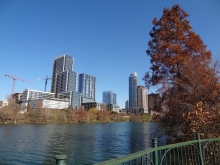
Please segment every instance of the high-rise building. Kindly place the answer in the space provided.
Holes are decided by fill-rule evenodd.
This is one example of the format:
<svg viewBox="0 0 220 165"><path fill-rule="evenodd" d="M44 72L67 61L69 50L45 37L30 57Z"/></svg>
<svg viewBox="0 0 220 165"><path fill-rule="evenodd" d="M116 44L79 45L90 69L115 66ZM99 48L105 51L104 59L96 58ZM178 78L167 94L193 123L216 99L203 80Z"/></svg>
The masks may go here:
<svg viewBox="0 0 220 165"><path fill-rule="evenodd" d="M129 81L129 109L137 108L137 91L138 77L136 72L134 72L130 74Z"/></svg>
<svg viewBox="0 0 220 165"><path fill-rule="evenodd" d="M105 105L111 104L115 104L116 106L117 102L117 97L116 93L114 93L111 91L104 91L103 94L103 103L107 104Z"/></svg>
<svg viewBox="0 0 220 165"><path fill-rule="evenodd" d="M83 73L81 74L79 74L78 88L78 92L82 93L82 103L95 102L96 94L96 77Z"/></svg>
<svg viewBox="0 0 220 165"><path fill-rule="evenodd" d="M77 73L72 70L73 68L73 64L74 60L73 57L69 56L64 54L54 59L53 70L52 76L51 91L53 93L60 93L65 92L76 91L76 85Z"/></svg>
<svg viewBox="0 0 220 165"><path fill-rule="evenodd" d="M129 100L126 100L125 105L125 109L128 110L129 108Z"/></svg>
<svg viewBox="0 0 220 165"><path fill-rule="evenodd" d="M69 56L64 54L54 59L53 70L52 77L51 92L55 94L57 98L68 99L69 99L70 104L74 109L78 109L81 104L81 93L80 93L76 91L77 77L77 73L73 71L73 67L74 61L73 57Z"/></svg>
<svg viewBox="0 0 220 165"><path fill-rule="evenodd" d="M117 97L116 93L113 93L113 104L115 104L116 106L117 102Z"/></svg>
<svg viewBox="0 0 220 165"><path fill-rule="evenodd" d="M137 106L138 108L142 108L147 109L148 107L148 98L147 89L143 86L138 86L137 89Z"/></svg>

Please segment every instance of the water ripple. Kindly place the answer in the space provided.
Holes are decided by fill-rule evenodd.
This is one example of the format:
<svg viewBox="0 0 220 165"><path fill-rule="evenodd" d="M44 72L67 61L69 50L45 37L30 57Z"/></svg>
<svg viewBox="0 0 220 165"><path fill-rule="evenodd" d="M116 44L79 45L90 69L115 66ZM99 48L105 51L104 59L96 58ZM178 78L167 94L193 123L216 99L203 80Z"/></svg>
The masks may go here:
<svg viewBox="0 0 220 165"><path fill-rule="evenodd" d="M121 123L107 123L84 124L36 124L14 125L0 125L0 159L2 164L25 165L46 164L44 165L54 164L55 162L54 156L58 154L67 154L68 157L67 164L81 165L86 164L88 165L115 158L134 152L142 150L150 146L151 141L150 136L150 132L155 128L155 123L137 123L123 122Z"/></svg>

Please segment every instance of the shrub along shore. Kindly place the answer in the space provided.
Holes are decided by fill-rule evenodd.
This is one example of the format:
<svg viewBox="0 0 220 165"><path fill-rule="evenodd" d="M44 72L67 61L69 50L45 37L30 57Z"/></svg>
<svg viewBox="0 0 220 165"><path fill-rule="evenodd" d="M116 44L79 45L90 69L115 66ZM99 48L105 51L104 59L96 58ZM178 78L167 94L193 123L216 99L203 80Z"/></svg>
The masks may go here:
<svg viewBox="0 0 220 165"><path fill-rule="evenodd" d="M18 124L39 123L84 123L105 122L126 122L124 121L139 122L152 121L152 119L151 115L147 114L124 114L113 112L111 113L105 109L103 110L97 110L96 108L92 108L88 111L86 111L82 108L80 108L76 111L71 107L67 107L69 108L61 110L55 109L43 108L39 107L35 109L32 109L27 107L27 112L23 113L21 113L20 109L21 109L20 105L16 104L0 108L0 124L13 124L20 123Z"/></svg>

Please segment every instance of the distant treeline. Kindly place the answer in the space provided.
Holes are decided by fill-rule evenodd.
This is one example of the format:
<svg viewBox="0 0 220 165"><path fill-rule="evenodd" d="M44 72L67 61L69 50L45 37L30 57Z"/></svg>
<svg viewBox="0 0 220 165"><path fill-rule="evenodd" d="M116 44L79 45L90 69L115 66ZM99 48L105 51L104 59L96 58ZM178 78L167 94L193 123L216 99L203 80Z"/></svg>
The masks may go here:
<svg viewBox="0 0 220 165"><path fill-rule="evenodd" d="M0 108L0 123L2 124L19 123L82 123L103 122L120 122L127 121L138 122L151 121L152 119L151 115L147 114L123 114L114 112L110 113L107 109L102 110L98 110L95 108L91 108L90 110L86 111L81 107L77 111L70 107L66 109L61 110L55 109L44 108L40 105L35 109L30 109L32 108L28 107L26 112L22 114L21 112L21 108L19 104L13 104L11 105Z"/></svg>

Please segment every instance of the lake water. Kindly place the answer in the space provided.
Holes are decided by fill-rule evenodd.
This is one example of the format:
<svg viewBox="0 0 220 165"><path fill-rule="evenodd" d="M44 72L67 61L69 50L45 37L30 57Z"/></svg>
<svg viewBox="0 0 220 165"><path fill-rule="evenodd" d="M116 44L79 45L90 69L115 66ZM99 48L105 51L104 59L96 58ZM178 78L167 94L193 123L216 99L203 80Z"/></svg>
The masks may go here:
<svg viewBox="0 0 220 165"><path fill-rule="evenodd" d="M155 128L156 124L151 122L114 122L116 123L68 124L31 124L9 125L0 125L0 164L9 165L21 165L54 164L55 162L54 156L58 154L66 154L68 157L67 164L81 165L86 164L86 165L98 163L106 160L115 158L135 152L145 149L151 146L151 141L150 134Z"/></svg>

